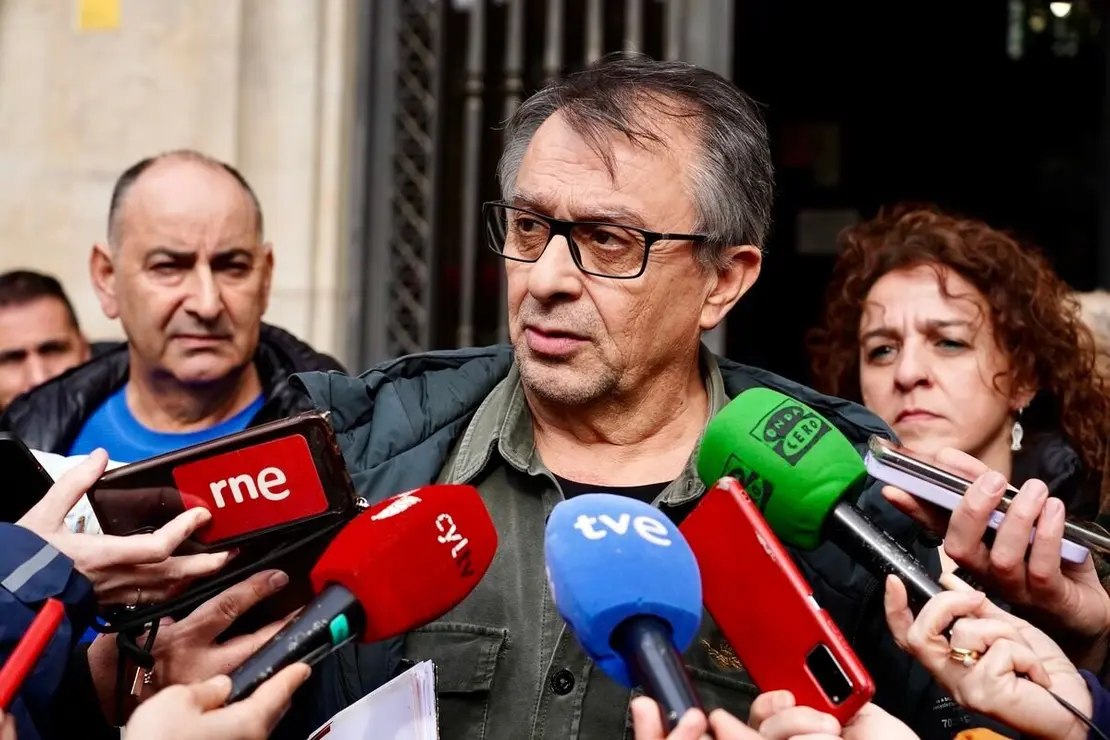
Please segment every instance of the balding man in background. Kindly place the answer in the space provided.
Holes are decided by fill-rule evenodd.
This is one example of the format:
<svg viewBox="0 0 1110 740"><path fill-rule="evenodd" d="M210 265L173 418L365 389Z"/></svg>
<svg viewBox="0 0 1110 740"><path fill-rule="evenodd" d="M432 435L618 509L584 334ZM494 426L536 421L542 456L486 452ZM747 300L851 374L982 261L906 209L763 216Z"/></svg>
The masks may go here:
<svg viewBox="0 0 1110 740"><path fill-rule="evenodd" d="M309 399L291 389L287 379L295 372L342 369L334 359L317 352L288 333L261 322L269 300L273 268L272 246L264 241L262 207L250 186L235 168L195 151L176 151L140 161L120 175L110 201L107 242L94 245L90 261L91 278L104 314L121 322L128 341L60 379L45 384L12 404L0 422L0 427L19 435L30 448L66 455L87 454L101 446L115 462L134 462L240 431L248 427L310 409Z"/></svg>

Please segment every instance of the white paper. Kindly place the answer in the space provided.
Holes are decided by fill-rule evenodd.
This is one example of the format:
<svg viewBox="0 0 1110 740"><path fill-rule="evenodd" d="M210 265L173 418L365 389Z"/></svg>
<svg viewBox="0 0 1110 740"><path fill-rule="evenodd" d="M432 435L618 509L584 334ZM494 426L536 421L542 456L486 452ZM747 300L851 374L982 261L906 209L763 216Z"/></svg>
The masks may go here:
<svg viewBox="0 0 1110 740"><path fill-rule="evenodd" d="M79 531L91 534L101 534L102 530L88 501L87 496L83 496L66 516L65 521L67 528L71 531L75 532ZM84 461L89 455L66 456L37 450L31 450L32 455L36 458L50 476L56 481L69 470ZM122 467L124 463L113 461L108 461L107 470Z"/></svg>
<svg viewBox="0 0 1110 740"><path fill-rule="evenodd" d="M308 740L438 740L438 717L436 693L436 671L432 661L423 661L343 710L309 736Z"/></svg>

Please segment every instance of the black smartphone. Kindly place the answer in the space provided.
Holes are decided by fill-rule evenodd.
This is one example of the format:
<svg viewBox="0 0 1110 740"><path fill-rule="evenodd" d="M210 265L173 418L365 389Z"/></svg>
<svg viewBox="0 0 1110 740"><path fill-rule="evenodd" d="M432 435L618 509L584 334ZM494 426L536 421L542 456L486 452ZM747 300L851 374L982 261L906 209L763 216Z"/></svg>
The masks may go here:
<svg viewBox="0 0 1110 740"><path fill-rule="evenodd" d="M0 471L3 471L4 482L3 491L0 495L0 516L3 522L15 523L41 499L55 482L21 439L10 433L0 431Z"/></svg>

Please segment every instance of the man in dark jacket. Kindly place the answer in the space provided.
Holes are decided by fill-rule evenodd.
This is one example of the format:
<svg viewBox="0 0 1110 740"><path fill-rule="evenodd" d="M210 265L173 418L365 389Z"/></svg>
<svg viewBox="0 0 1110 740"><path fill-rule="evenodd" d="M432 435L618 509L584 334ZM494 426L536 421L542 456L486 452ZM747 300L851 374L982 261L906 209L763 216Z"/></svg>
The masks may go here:
<svg viewBox="0 0 1110 740"><path fill-rule="evenodd" d="M273 265L272 245L263 241L263 214L252 188L233 167L195 152L181 151L145 159L128 169L116 182L109 209L107 242L93 246L90 274L103 310L111 318L119 318L128 340L18 400L7 410L0 426L19 435L30 448L62 454L85 454L101 446L115 462L132 462L240 431L248 426L288 416L309 406L303 396L289 388L288 377L295 372L342 370L334 359L320 354L282 330L261 323L268 302Z"/></svg>
<svg viewBox="0 0 1110 740"><path fill-rule="evenodd" d="M758 277L770 215L773 178L766 130L752 101L715 74L679 62L658 63L636 56L617 58L553 84L524 102L508 124L500 172L504 201L485 205L487 245L505 259L511 346L418 355L384 364L360 376L309 374L295 378L335 425L358 493L373 502L429 483L468 483L478 488L498 531L498 553L477 589L446 615L395 640L343 649L318 666L276 737L295 739L414 661L435 661L441 739L530 740L548 739L617 740L630 737L629 692L595 669L557 613L546 582L542 547L546 518L558 502L586 492L611 492L651 502L677 521L692 509L705 491L693 463L707 420L748 387L769 387L801 400L823 414L862 450L870 434L893 435L881 421L858 405L821 395L767 372L714 357L700 342L701 333L715 327ZM869 668L880 690L875 700L928 739L951 737L972 722L909 657L895 646L884 621L882 584L832 545L794 556L817 594ZM708 613L684 658L704 704L745 718L758 691ZM858 505L938 573L936 550L919 545L913 523L893 510L871 485Z"/></svg>

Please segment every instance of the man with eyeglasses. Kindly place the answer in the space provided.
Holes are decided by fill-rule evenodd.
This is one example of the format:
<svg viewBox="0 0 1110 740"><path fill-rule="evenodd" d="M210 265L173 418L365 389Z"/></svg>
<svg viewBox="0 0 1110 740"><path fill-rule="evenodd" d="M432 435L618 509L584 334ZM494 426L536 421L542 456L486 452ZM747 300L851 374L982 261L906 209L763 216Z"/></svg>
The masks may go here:
<svg viewBox="0 0 1110 740"><path fill-rule="evenodd" d="M592 666L555 610L544 573L544 523L557 502L587 492L615 493L651 502L678 521L695 506L705 490L693 467L697 445L708 420L736 393L763 385L797 397L825 414L860 446L874 433L890 434L882 422L859 406L820 395L791 381L713 356L700 341L757 281L770 220L773 176L767 131L753 102L720 76L692 65L621 54L544 88L522 104L508 124L499 173L504 200L484 205L486 243L505 259L511 345L430 353L390 361L357 378L334 373L296 376L319 408L330 409L360 494L374 501L433 482L473 484L482 494L500 535L496 559L475 592L445 616L394 641L346 648L319 665L279 737L297 737L413 662L432 659L438 670L440 737L445 740L614 739L630 738L629 693ZM931 680L896 648L883 621L882 585L832 547L797 556L822 605L832 613L871 669L880 688L879 702L927 737L951 737L961 726ZM745 719L757 690L708 614L685 659L707 710L722 708ZM860 503L890 532L912 547L913 527L870 490ZM917 545L916 554L938 567L935 552Z"/></svg>

